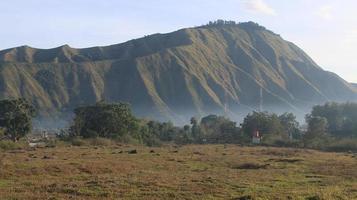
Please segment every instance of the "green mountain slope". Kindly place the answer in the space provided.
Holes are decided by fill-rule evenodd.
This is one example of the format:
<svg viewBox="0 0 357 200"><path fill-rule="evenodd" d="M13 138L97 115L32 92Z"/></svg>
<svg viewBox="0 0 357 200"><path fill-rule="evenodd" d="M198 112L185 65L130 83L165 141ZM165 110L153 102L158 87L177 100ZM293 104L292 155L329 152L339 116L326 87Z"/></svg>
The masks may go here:
<svg viewBox="0 0 357 200"><path fill-rule="evenodd" d="M231 115L243 113L259 108L262 101L265 110L303 112L314 104L330 101L356 100L356 93L353 86L334 74L323 70L297 46L284 40L278 35L252 22L235 25L215 25L184 29L169 34L157 34L111 46L76 49L66 46L46 50L30 48L26 46L0 51L0 97L24 97L32 101L44 114L53 113L57 111L66 112L79 105L91 103L101 100L130 102L137 115L174 120L194 115L203 115L209 113L221 113L228 110ZM261 90L263 99L260 98Z"/></svg>

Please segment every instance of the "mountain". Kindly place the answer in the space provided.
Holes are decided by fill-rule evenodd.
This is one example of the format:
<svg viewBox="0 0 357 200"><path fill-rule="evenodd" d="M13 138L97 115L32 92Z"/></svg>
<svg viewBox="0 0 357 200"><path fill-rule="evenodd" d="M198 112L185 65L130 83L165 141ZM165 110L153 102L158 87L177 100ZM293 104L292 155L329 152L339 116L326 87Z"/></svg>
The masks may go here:
<svg viewBox="0 0 357 200"><path fill-rule="evenodd" d="M353 86L357 92L357 84L355 83L351 83L352 84L352 88Z"/></svg>
<svg viewBox="0 0 357 200"><path fill-rule="evenodd" d="M157 34L110 46L76 49L66 45L52 49L37 49L25 46L0 51L0 97L23 97L33 102L43 115L57 113L68 113L76 106L104 100L111 102L123 101L131 104L135 113L140 116L151 117L161 120L179 120L194 116L212 113L225 113L232 116L237 116L258 109L262 106L264 110L277 111L290 111L303 114L314 105L328 101L352 101L356 99L355 87L335 74L324 70L299 48L271 31L253 22L236 24L215 24L179 30L168 34Z"/></svg>

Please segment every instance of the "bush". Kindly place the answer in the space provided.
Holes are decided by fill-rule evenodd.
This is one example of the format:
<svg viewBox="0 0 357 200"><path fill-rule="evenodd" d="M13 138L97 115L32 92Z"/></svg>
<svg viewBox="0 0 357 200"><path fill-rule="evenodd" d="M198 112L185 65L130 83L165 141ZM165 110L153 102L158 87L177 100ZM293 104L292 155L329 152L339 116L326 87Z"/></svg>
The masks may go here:
<svg viewBox="0 0 357 200"><path fill-rule="evenodd" d="M2 140L4 141L0 141L0 149L7 151L8 150L15 150L22 149L28 147L26 143L22 142L15 142L8 140Z"/></svg>
<svg viewBox="0 0 357 200"><path fill-rule="evenodd" d="M183 132L179 134L175 137L174 142L179 145L190 144L194 142L193 138L189 138L191 137L186 133ZM195 142L199 142L197 140L197 138Z"/></svg>
<svg viewBox="0 0 357 200"><path fill-rule="evenodd" d="M116 141L121 142L119 143L134 144L140 144L142 143L141 140L138 139L131 136L132 135L126 134L116 139Z"/></svg>
<svg viewBox="0 0 357 200"><path fill-rule="evenodd" d="M303 147L303 143L301 141L297 140L278 140L274 141L274 142L272 146L281 147L288 147L297 148L301 148Z"/></svg>
<svg viewBox="0 0 357 200"><path fill-rule="evenodd" d="M5 136L5 129L0 127L0 138L6 137Z"/></svg>
<svg viewBox="0 0 357 200"><path fill-rule="evenodd" d="M162 145L162 141L159 139L155 137L150 137L143 140L144 144L150 147L158 147Z"/></svg>
<svg viewBox="0 0 357 200"><path fill-rule="evenodd" d="M357 139L350 139L346 138L344 139L340 139L332 142L328 145L327 145L326 149L327 151L344 152L350 151L355 152L357 152Z"/></svg>
<svg viewBox="0 0 357 200"><path fill-rule="evenodd" d="M99 138L94 138L88 139L89 144L93 146L109 146L113 144L113 141L109 139L105 138L101 138L97 137Z"/></svg>
<svg viewBox="0 0 357 200"><path fill-rule="evenodd" d="M71 145L76 146L84 146L88 145L88 142L81 138L77 137L73 138L70 140Z"/></svg>
<svg viewBox="0 0 357 200"><path fill-rule="evenodd" d="M282 137L282 135L274 134L267 134L263 137L262 142L262 144L267 145L275 145L280 142L287 140L287 139Z"/></svg>
<svg viewBox="0 0 357 200"><path fill-rule="evenodd" d="M265 135L267 136L263 138L262 144L267 146L284 147L291 147L296 148L303 147L303 143L301 141L293 139L294 140L292 140L288 138L284 135Z"/></svg>
<svg viewBox="0 0 357 200"><path fill-rule="evenodd" d="M112 139L103 138L97 137L99 138L89 138L73 137L75 138L70 138L72 139L65 142L69 142L72 146L109 146L115 144L115 141L111 140Z"/></svg>
<svg viewBox="0 0 357 200"><path fill-rule="evenodd" d="M322 150L324 150L325 149L327 145L331 143L331 138L328 136L322 136L320 137L316 137L307 141L306 140L302 143L304 143L304 147L307 148Z"/></svg>

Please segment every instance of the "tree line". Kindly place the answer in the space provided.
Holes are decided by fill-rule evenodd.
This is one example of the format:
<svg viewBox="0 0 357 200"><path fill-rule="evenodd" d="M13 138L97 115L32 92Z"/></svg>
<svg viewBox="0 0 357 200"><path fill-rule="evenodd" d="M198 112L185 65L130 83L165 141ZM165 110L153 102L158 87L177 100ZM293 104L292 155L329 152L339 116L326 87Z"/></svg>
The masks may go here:
<svg viewBox="0 0 357 200"><path fill-rule="evenodd" d="M293 114L287 113L279 116L275 114L263 113L255 112L247 116L241 125L223 116L209 115L200 119L192 117L189 124L180 127L176 126L171 122L161 122L150 120L144 120L135 118L131 112L128 104L121 103L109 104L103 102L99 102L94 105L79 107L74 110L75 116L73 121L67 133L68 138L80 137L87 138L101 137L129 141L134 141L148 145L157 145L163 142L174 142L180 144L226 143L250 143L251 137L253 130L258 130L263 133L263 141L268 143L277 140L283 141L284 139L298 137L299 133L299 124Z"/></svg>
<svg viewBox="0 0 357 200"><path fill-rule="evenodd" d="M108 138L124 142L132 142L150 145L159 145L165 142L173 142L181 144L226 143L251 144L252 140L252 134L257 130L261 135L261 141L262 145L284 146L304 147L311 148L322 148L342 140L356 141L357 135L357 103L330 103L313 107L312 111L306 117L307 130L302 130L294 114L290 113L286 113L279 115L267 112L253 112L247 115L240 125L224 116L210 115L200 118L192 117L187 125L179 127L170 122L161 122L150 120L139 119L134 116L129 105L125 103L113 103L99 102L93 105L81 106L74 110L74 117L68 129L60 133L59 138L69 140L75 138ZM9 139L15 142L32 131L32 118L37 114L32 105L23 99L7 99L0 101L0 139ZM356 145L354 143L349 146Z"/></svg>

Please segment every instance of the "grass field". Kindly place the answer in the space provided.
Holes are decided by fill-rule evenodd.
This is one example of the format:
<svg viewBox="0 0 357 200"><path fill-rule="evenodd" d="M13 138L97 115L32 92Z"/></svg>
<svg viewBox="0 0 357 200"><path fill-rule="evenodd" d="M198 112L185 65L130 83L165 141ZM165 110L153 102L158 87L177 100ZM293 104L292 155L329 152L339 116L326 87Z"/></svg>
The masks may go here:
<svg viewBox="0 0 357 200"><path fill-rule="evenodd" d="M116 146L96 147L91 146L79 147L65 147L47 148L1 152L0 163L0 199L167 199L309 199L313 200L322 199L357 199L357 156L350 153L329 153L310 150L276 148L264 147L242 147L234 145L197 145L177 147L169 146L154 148L137 146L115 145ZM137 153L128 153L135 149Z"/></svg>

